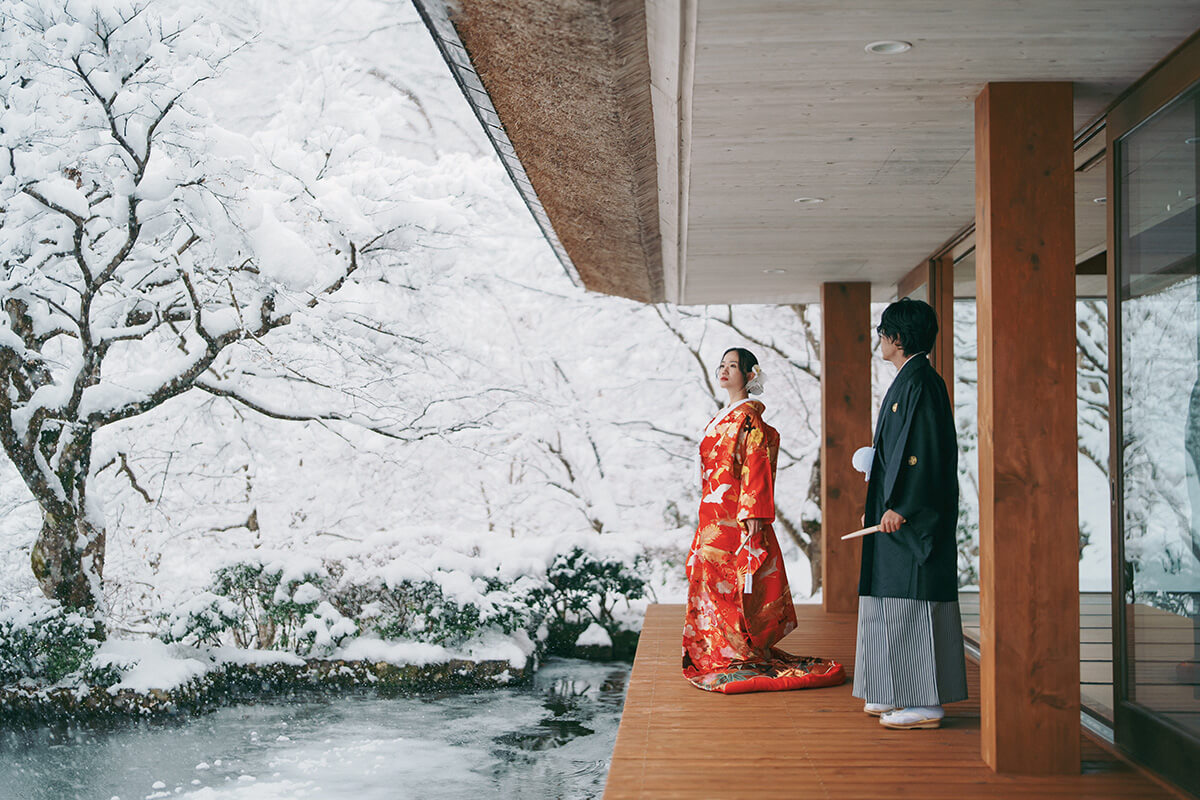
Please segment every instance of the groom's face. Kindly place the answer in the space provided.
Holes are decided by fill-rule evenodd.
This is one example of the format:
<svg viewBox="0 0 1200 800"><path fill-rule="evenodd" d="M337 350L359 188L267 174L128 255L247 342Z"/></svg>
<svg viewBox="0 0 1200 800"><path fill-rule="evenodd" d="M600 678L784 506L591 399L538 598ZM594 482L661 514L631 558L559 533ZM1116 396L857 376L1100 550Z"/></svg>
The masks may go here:
<svg viewBox="0 0 1200 800"><path fill-rule="evenodd" d="M880 334L880 353L883 360L890 360L896 355L898 348L894 339L884 334Z"/></svg>

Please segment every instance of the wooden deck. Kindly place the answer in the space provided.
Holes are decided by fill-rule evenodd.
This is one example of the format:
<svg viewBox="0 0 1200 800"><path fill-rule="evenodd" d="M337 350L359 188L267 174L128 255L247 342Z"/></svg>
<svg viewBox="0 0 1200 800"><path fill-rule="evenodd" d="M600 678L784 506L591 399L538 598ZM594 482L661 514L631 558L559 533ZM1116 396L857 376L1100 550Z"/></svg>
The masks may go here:
<svg viewBox="0 0 1200 800"><path fill-rule="evenodd" d="M942 729L930 731L890 731L862 712L862 702L851 696L851 683L828 689L728 696L697 691L679 673L683 606L655 605L648 610L630 681L604 797L608 800L631 798L746 798L1007 798L1184 798L1118 757L1081 729L1083 762L1080 776L1022 777L994 774L980 759L978 665L967 661L971 700L947 707L947 720ZM826 615L819 606L798 605L800 628L781 645L792 652L838 658L852 673L855 642L855 615Z"/></svg>

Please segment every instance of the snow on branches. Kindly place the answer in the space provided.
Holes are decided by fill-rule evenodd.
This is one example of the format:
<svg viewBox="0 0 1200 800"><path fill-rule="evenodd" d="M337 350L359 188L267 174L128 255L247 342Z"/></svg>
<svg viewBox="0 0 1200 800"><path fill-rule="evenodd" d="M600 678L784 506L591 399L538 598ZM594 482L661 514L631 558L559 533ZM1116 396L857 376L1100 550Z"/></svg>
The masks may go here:
<svg viewBox="0 0 1200 800"><path fill-rule="evenodd" d="M234 49L215 27L190 14L130 0L38 0L0 6L0 356L0 441L42 509L43 528L33 552L33 569L46 593L73 607L96 607L104 558L104 522L99 505L87 497L95 434L107 426L139 416L196 387L264 414L290 420L337 420L405 439L429 407L427 395L408 413L384 407L369 390L346 386L346 367L336 374L310 375L263 337L307 315L309 332L332 325L354 330L338 339L346 362L367 362L378 347L417 350L421 341L375 319L380 274L425 236L451 232L466 222L450 201L401 158L382 159L369 138L342 128L319 96L303 97L256 137L239 136L218 126L194 90L218 74ZM410 293L412 286L392 287L392 295Z"/></svg>

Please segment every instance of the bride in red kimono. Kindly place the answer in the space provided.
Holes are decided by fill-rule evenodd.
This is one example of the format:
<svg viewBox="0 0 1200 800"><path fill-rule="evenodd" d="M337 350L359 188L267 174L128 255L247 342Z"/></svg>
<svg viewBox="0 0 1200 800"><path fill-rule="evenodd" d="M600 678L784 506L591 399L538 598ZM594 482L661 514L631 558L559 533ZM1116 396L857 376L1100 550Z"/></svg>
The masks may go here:
<svg viewBox="0 0 1200 800"><path fill-rule="evenodd" d="M729 394L729 403L707 426L700 447L702 478L699 523L686 564L689 587L683 639L683 675L698 688L727 693L809 688L841 684L846 678L840 662L788 654L774 646L798 625L780 551L771 524L774 518L774 480L779 441L778 432L762 420L763 403L748 396L762 392L762 372L753 353L740 347L726 351L717 372L718 382Z"/></svg>

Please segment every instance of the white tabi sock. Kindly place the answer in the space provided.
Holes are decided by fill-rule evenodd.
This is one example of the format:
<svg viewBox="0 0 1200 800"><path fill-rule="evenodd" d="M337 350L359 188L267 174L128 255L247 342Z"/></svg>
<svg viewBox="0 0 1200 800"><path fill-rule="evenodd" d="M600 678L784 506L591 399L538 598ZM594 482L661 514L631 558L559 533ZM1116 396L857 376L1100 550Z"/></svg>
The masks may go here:
<svg viewBox="0 0 1200 800"><path fill-rule="evenodd" d="M944 718L944 710L942 706L939 705L935 706L913 706L905 707L902 711L907 711L914 712L928 718L935 718L939 719Z"/></svg>

